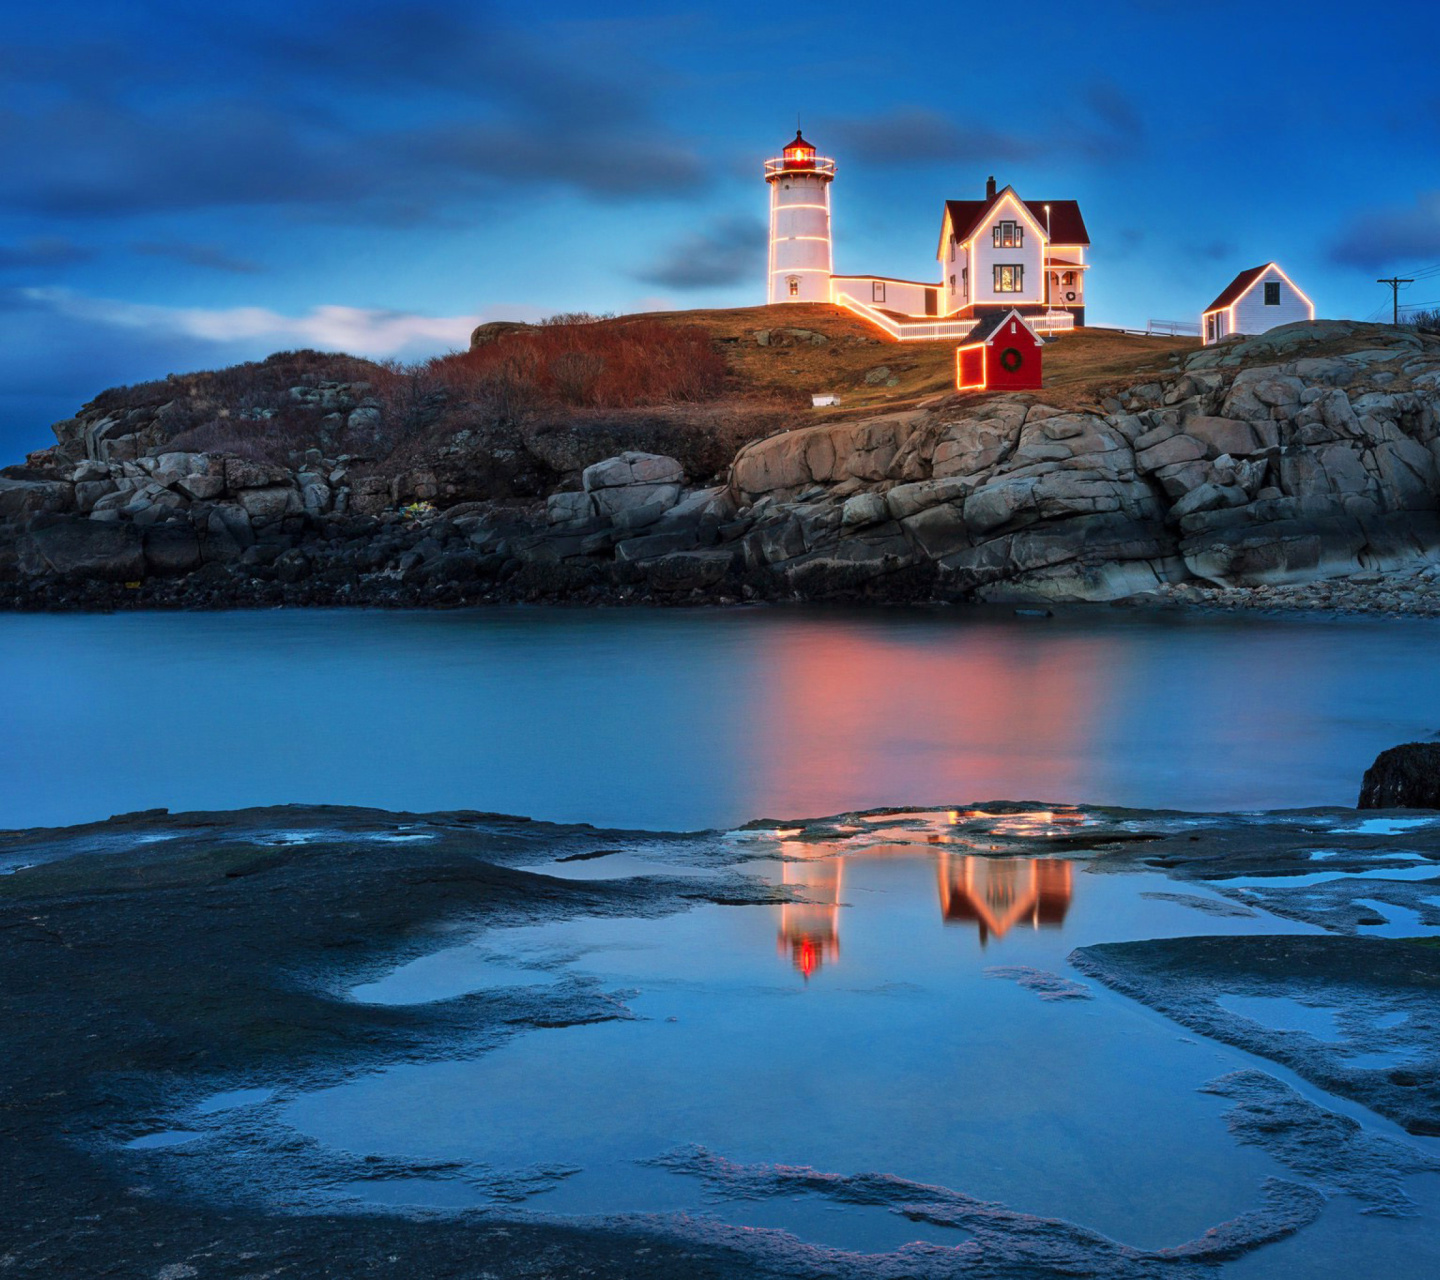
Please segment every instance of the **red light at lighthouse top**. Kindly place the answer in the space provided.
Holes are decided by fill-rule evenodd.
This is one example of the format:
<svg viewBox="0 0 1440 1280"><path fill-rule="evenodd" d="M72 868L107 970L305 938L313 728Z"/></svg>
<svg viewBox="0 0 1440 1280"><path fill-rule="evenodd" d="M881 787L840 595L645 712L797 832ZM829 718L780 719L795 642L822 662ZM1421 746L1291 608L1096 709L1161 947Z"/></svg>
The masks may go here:
<svg viewBox="0 0 1440 1280"><path fill-rule="evenodd" d="M796 138L783 149L783 168L788 169L811 169L815 168L816 149L803 138L801 131L797 129Z"/></svg>
<svg viewBox="0 0 1440 1280"><path fill-rule="evenodd" d="M765 173L768 182L786 174L813 174L828 182L834 176L835 164L833 159L817 156L816 148L803 138L802 134L798 128L795 138L783 148L781 157L765 161Z"/></svg>

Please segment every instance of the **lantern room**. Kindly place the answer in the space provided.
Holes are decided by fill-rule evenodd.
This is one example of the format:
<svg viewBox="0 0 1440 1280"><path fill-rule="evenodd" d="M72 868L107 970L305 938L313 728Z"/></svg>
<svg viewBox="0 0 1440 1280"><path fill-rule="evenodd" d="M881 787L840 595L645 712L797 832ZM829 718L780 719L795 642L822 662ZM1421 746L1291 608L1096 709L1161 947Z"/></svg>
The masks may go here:
<svg viewBox="0 0 1440 1280"><path fill-rule="evenodd" d="M782 166L784 170L811 169L815 168L816 149L803 138L801 131L797 129L796 138L782 149Z"/></svg>
<svg viewBox="0 0 1440 1280"><path fill-rule="evenodd" d="M1016 309L982 318L956 352L956 386L958 390L982 390L1003 391L1038 390L1042 384L1042 357L1044 342Z"/></svg>

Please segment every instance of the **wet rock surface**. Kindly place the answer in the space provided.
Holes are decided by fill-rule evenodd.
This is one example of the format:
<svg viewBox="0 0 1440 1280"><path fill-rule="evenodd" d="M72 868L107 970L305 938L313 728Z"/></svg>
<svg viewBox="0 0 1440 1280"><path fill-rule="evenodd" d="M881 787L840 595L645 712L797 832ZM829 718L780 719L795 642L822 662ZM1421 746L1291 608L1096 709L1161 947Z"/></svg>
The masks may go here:
<svg viewBox="0 0 1440 1280"><path fill-rule="evenodd" d="M484 1053L527 1029L632 1018L624 999L588 980L500 988L420 1005L371 1005L337 995L476 929L598 915L659 917L697 904L793 902L791 895L734 872L748 846L722 836L603 831L467 812L420 815L296 806L222 813L141 813L75 828L0 833L0 1050L9 1066L0 1083L0 1253L10 1274L214 1275L593 1276L1208 1276L1226 1261L1306 1227L1335 1190L1389 1215L1409 1211L1402 1179L1435 1165L1399 1139L1381 1141L1259 1071L1227 1076L1210 1087L1235 1103L1226 1120L1238 1139L1267 1149L1293 1176L1269 1181L1246 1212L1170 1248L1137 1249L1079 1225L889 1176L738 1163L693 1147L666 1158L722 1198L814 1195L955 1231L954 1244L914 1243L887 1254L858 1254L802 1242L793 1235L675 1214L568 1220L524 1212L524 1200L574 1174L565 1163L499 1170L469 1161L348 1156L267 1121L253 1096L257 1080L281 1091L318 1088L385 1065ZM1440 1114L1440 950L1408 942L1338 936L1190 938L1083 948L1075 962L1083 972L1197 1030L1285 1064L1324 1087L1430 1134ZM1433 830L1367 831L1344 809L1240 816L993 804L929 816L898 810L785 825L796 847L860 838L879 847L932 848L932 817L944 822L947 842L983 857L1080 859L1091 873L1163 870L1181 882L1313 868L1315 848L1370 866L1440 840ZM404 1178L455 1184L489 1197L494 1207L460 1214L340 1212L315 1191ZM1214 1002L1231 993L1279 995L1338 1009L1343 1046L1247 1022ZM601 864L620 849L705 869L707 875L564 881L523 867ZM997 966L993 976L1068 999L1084 986L1040 968ZM187 1117L181 1146L123 1152L122 1144L173 1130L178 1107ZM1402 1066L1351 1069L1343 1061L1352 1050L1401 1054ZM219 1118L195 1105L219 1090L240 1090Z"/></svg>
<svg viewBox="0 0 1440 1280"><path fill-rule="evenodd" d="M799 1167L737 1164L700 1147L679 1149L654 1163L700 1179L720 1198L767 1198L809 1192L844 1204L882 1206L915 1221L951 1228L969 1238L951 1248L916 1243L881 1258L862 1258L829 1250L810 1258L781 1238L759 1241L758 1255L786 1274L810 1276L984 1276L1005 1280L1029 1276L1105 1275L1132 1280L1161 1276L1196 1277L1214 1273L1210 1268L1304 1227L1317 1216L1324 1199L1314 1188L1273 1179L1264 1187L1264 1207L1211 1229L1202 1237L1167 1249L1134 1249L1069 1222L1027 1214L945 1189L884 1175L837 1175ZM734 1238L740 1229L717 1226L705 1232L714 1239Z"/></svg>
<svg viewBox="0 0 1440 1280"><path fill-rule="evenodd" d="M1041 999L1047 1001L1091 999L1091 991L1083 984L1077 983L1050 972L1027 966L990 966L985 971L987 976L1009 980L1034 993Z"/></svg>
<svg viewBox="0 0 1440 1280"><path fill-rule="evenodd" d="M1440 1171L1440 1160L1406 1143L1365 1133L1355 1120L1321 1108L1271 1076L1261 1071L1236 1071L1209 1083L1205 1091L1234 1100L1236 1104L1226 1115L1230 1130L1243 1142L1262 1147L1295 1172L1332 1191L1342 1191L1368 1204L1367 1211L1392 1216L1409 1216L1417 1211L1402 1179L1416 1173Z"/></svg>
<svg viewBox="0 0 1440 1280"><path fill-rule="evenodd" d="M1204 913L1211 916L1235 918L1253 918L1257 912L1239 903L1226 903L1190 894L1159 892L1142 892L1141 897L1151 900L1173 902Z"/></svg>
<svg viewBox="0 0 1440 1280"><path fill-rule="evenodd" d="M386 480L360 454L311 449L285 466L174 448L159 410L85 414L57 426L58 444L0 478L0 608L231 607L241 605L446 605L509 600L732 602L743 599L1054 602L1133 601L1139 604L1440 614L1440 339L1403 328L1317 321L1191 353L1152 382L1117 388L1098 405L1064 409L1032 395L954 395L920 408L786 429L719 457L676 437L673 455L633 447L643 432L612 433L618 453L596 456L597 437L559 428L491 450L484 482L459 475L448 451ZM351 406L349 420L381 410L339 385L295 388L302 407ZM527 474L495 478L502 453Z"/></svg>
<svg viewBox="0 0 1440 1280"><path fill-rule="evenodd" d="M1386 939L1303 936L1162 939L1091 946L1077 950L1070 960L1082 973L1169 1016L1186 1027L1283 1064L1332 1093L1354 1099L1417 1134L1440 1135L1440 948ZM1279 1029L1230 1011L1219 1000L1232 995L1288 998L1303 1006L1334 1010L1344 1041L1327 1043L1304 1031ZM1353 1065L1353 1055L1386 1055L1388 1066Z"/></svg>
<svg viewBox="0 0 1440 1280"><path fill-rule="evenodd" d="M704 1251L646 1232L513 1222L477 1224L317 1210L286 1216L259 1207L263 1186L235 1186L235 1202L176 1195L131 1161L117 1162L115 1145L161 1128L176 1090L198 1096L279 1071L289 1080L320 1082L394 1057L424 1056L464 1042L477 1051L529 1024L538 1010L508 997L451 1002L416 1011L334 999L334 985L435 947L448 922L544 919L571 912L659 913L684 907L698 890L657 881L577 884L515 870L512 864L592 851L597 833L481 814L406 815L330 808L287 808L211 814L142 814L62 831L10 832L0 838L0 988L6 1070L0 1084L0 1254L8 1274L153 1276L170 1266L208 1275L389 1275L397 1277L572 1274L582 1265L599 1276L741 1275L745 1270L722 1249ZM326 1179L395 1175L487 1179L486 1170L339 1160L290 1141L278 1166ZM620 1016L613 1002L579 989L561 1007L577 1022ZM217 1162L200 1180L225 1175ZM204 1159L204 1142L184 1159Z"/></svg>

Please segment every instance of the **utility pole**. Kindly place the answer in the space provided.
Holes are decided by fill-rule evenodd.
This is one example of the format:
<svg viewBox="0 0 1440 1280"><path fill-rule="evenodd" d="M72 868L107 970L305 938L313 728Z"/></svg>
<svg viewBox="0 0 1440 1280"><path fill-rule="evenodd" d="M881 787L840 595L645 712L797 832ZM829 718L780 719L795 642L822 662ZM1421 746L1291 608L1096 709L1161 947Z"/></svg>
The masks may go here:
<svg viewBox="0 0 1440 1280"><path fill-rule="evenodd" d="M1393 323L1398 325L1398 291L1400 286L1414 283L1413 279L1393 277L1376 279L1378 283L1389 285L1392 289L1393 309Z"/></svg>

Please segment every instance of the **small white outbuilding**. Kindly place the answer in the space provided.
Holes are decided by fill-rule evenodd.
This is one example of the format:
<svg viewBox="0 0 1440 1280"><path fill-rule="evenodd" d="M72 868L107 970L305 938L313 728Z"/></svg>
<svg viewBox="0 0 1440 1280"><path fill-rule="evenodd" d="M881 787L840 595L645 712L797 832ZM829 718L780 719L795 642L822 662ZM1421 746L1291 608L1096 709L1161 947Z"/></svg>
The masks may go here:
<svg viewBox="0 0 1440 1280"><path fill-rule="evenodd" d="M1259 334L1281 325L1314 319L1315 306L1274 261L1240 273L1201 315L1201 329L1204 343L1208 345L1237 334Z"/></svg>

